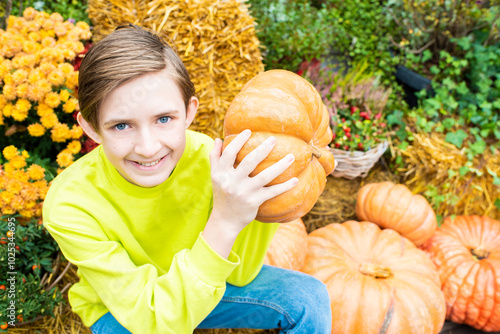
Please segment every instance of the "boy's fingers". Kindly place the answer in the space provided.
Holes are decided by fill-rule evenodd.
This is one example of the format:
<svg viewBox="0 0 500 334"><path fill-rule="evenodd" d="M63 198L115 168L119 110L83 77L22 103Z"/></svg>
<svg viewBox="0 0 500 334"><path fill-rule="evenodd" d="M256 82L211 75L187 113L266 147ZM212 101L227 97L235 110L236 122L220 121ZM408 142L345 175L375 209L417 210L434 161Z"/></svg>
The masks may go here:
<svg viewBox="0 0 500 334"><path fill-rule="evenodd" d="M269 137L251 152L245 156L238 166L237 170L244 176L248 176L269 154L272 150L276 143L276 137Z"/></svg>
<svg viewBox="0 0 500 334"><path fill-rule="evenodd" d="M215 141L214 146L212 150L209 155L209 158L211 166L214 167L217 163L218 162L222 152L222 141L218 138L216 138Z"/></svg>
<svg viewBox="0 0 500 334"><path fill-rule="evenodd" d="M285 182L264 188L265 193L265 197L264 201L271 199L291 189L296 185L299 183L298 178L294 177L289 180Z"/></svg>
<svg viewBox="0 0 500 334"><path fill-rule="evenodd" d="M293 162L295 158L292 153L287 155L272 165L263 170L253 178L258 182L259 186L263 186L267 184L283 173Z"/></svg>
<svg viewBox="0 0 500 334"><path fill-rule="evenodd" d="M251 132L248 128L239 134L227 145L222 154L220 159L221 163L228 165L233 166L236 159L238 153L245 144L251 135Z"/></svg>

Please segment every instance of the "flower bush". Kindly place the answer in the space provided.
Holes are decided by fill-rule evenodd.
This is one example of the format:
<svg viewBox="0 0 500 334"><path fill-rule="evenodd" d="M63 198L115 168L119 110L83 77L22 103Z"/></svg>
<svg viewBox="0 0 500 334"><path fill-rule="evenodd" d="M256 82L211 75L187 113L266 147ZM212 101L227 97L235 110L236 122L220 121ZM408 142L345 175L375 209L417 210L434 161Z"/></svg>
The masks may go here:
<svg viewBox="0 0 500 334"><path fill-rule="evenodd" d="M327 67L321 68L319 61L312 61L306 68L304 75L319 91L332 119L330 123L333 131L333 138L331 147L349 151L368 151L387 139L388 133L386 118L387 113L385 109L391 90L383 87L378 83L377 77L367 70L368 66L366 62L360 63L345 74L338 72L333 72Z"/></svg>
<svg viewBox="0 0 500 334"><path fill-rule="evenodd" d="M0 139L0 148L13 144L28 150L37 156L49 158L57 163L60 168L68 167L80 153L83 132L76 122L74 114L78 109L76 94L79 73L75 71L72 63L77 55L85 49L83 41L91 38L90 28L86 22L72 23L64 20L60 14L39 12L32 8L26 8L22 17L9 16L7 31L0 30L0 131L5 134Z"/></svg>
<svg viewBox="0 0 500 334"><path fill-rule="evenodd" d="M39 316L52 315L54 307L63 301L61 293L55 285L53 276L47 279L52 271L52 265L59 250L57 245L47 232L41 223L42 204L49 187L48 182L51 178L41 166L29 161L33 159L27 151L20 151L15 146L11 145L4 148L2 153L6 163L0 166L0 205L2 214L0 225L0 317L1 329L5 329L7 324L14 324L32 320ZM15 303L15 309L8 307Z"/></svg>
<svg viewBox="0 0 500 334"><path fill-rule="evenodd" d="M7 161L2 167L0 171L0 202L1 212L6 215L11 215L18 214L24 218L41 217L42 213L42 204L48 189L48 185L45 173L45 169L36 164L31 164L28 168L26 160L29 156L26 150L21 152L14 146L12 145L3 149L3 155Z"/></svg>

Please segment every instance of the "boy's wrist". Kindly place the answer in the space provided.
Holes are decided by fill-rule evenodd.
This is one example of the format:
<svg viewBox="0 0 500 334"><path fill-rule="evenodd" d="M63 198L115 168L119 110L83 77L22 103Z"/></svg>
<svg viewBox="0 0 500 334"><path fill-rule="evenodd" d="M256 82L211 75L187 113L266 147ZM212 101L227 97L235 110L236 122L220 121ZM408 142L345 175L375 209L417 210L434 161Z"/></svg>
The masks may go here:
<svg viewBox="0 0 500 334"><path fill-rule="evenodd" d="M233 245L239 233L241 232L242 228L239 228L237 224L223 220L211 215L202 233L202 235L206 242L218 253L223 257L227 259L229 255Z"/></svg>

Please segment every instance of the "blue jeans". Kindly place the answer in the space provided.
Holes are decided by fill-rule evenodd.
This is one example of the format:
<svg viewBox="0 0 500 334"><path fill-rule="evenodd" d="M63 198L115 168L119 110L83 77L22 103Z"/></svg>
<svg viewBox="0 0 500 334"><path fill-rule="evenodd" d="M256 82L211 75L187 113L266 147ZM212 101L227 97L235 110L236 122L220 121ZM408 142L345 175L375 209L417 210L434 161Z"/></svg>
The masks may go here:
<svg viewBox="0 0 500 334"><path fill-rule="evenodd" d="M268 329L281 328L280 333L297 334L330 334L332 324L330 302L329 296L325 285L314 277L295 271L264 265L258 276L249 284L243 287L239 287L228 284L223 298L213 311L200 324L197 328L237 328ZM93 334L131 334L128 330L121 326L115 318L108 312L90 327Z"/></svg>

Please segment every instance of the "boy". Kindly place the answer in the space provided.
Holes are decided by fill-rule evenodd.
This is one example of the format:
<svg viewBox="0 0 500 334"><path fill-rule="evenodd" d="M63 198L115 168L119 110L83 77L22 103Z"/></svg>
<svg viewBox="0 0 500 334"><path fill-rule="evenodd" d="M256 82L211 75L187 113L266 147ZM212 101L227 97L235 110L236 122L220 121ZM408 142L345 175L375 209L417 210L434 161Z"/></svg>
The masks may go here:
<svg viewBox="0 0 500 334"><path fill-rule="evenodd" d="M94 333L191 333L196 328L282 328L282 333L329 333L331 326L330 302L325 286L313 277L300 273L262 265L267 248L278 226L254 221L258 208L263 202L292 188L297 182L296 178L270 187L263 186L284 171L294 160L289 155L251 179L248 174L270 153L276 140L270 138L245 158L238 168L233 168L235 157L250 135L250 131L244 131L222 152L222 141L187 129L195 117L198 104L193 85L183 64L173 50L159 37L136 26L128 25L120 27L93 47L85 57L80 68L78 121L88 136L101 145L77 161L54 180L44 203L44 225L58 243L65 257L78 267L79 282L69 289L69 300L73 310Z"/></svg>

